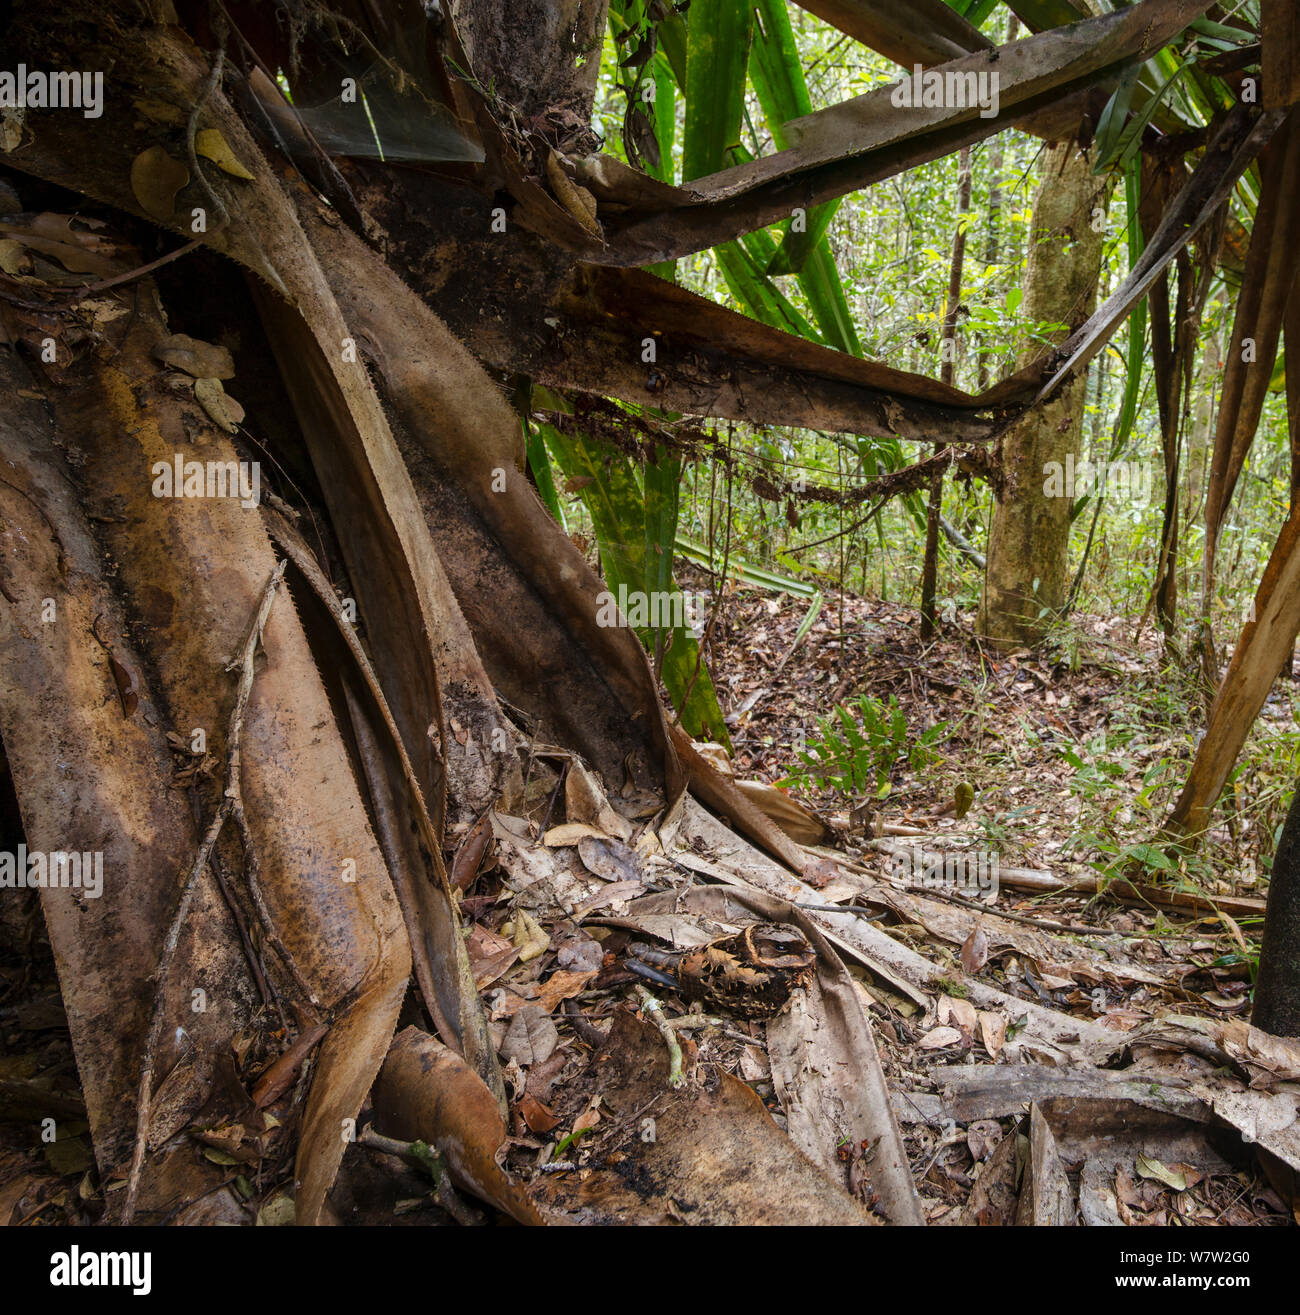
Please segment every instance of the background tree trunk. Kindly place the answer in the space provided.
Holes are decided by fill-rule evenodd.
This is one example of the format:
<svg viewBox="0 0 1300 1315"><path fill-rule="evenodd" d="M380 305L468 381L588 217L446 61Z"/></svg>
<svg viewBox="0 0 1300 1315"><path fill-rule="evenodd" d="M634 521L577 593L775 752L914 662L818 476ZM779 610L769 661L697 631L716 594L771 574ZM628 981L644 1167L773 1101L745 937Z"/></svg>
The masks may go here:
<svg viewBox="0 0 1300 1315"><path fill-rule="evenodd" d="M999 646L1013 647L1040 641L1053 615L1066 601L1071 496L1045 496L1048 463L1080 456L1087 376L1078 376L1069 382L1049 401L1016 424L1001 441L1003 484L995 502L977 632ZM1078 324L1092 309L1099 277L1103 235L1092 227L1093 208L1103 203L1104 183L1094 175L1091 156L1072 141L1053 148L1044 157L1034 208L1034 240L1026 270L1022 314L1032 324ZM1021 352L1019 367L1028 366L1045 352L1042 341L1031 340ZM1062 342L1067 332L1059 330L1051 339Z"/></svg>

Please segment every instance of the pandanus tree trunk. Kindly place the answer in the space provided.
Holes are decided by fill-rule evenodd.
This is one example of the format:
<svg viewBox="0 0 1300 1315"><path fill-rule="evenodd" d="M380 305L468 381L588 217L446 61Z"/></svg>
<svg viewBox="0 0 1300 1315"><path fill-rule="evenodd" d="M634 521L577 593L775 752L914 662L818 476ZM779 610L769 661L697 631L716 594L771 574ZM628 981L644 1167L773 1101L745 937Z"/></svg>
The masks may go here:
<svg viewBox="0 0 1300 1315"><path fill-rule="evenodd" d="M410 2L380 16L365 5L301 6L292 33L268 23L265 7L230 5L215 28L162 2L156 9L19 5L3 41L30 69L106 70L102 114L45 108L6 113L1 153L4 257L0 299L0 731L29 851L101 855L102 890L45 884L39 896L64 994L94 1145L116 1219L203 1221L242 1219L225 1167L174 1144L177 1130L235 1119L230 1054L268 1061L263 1103L310 1072L288 1136L298 1223L328 1218L326 1195L393 1037L412 974L423 1016L455 1063L456 1117L486 1135L486 1160L464 1175L526 1222L538 1211L503 1188L491 1155L504 1137L504 1085L468 957L448 865L456 836L491 808L539 815L559 784L541 757L575 753L565 789L582 793L589 765L628 817L672 809L687 785L797 873L800 851L668 726L644 651L628 628L599 625L601 583L538 499L526 472L520 422L502 388L430 307L432 299L511 335L518 301L538 303L572 272L573 260L498 203L504 179L562 228L576 221L520 170L518 146L574 205L551 152L586 143L604 7L533 5L536 32L517 26L514 6L459 5L478 99L452 85L441 59L470 68L456 29ZM359 124L403 143L401 182L326 146L361 151ZM900 1218L920 1218L896 1130L884 1114L889 1166ZM365 58L334 61L339 15ZM295 82L295 111L275 85L278 70ZM402 138L398 103L420 128ZM840 1217L864 1218L846 1196Z"/></svg>

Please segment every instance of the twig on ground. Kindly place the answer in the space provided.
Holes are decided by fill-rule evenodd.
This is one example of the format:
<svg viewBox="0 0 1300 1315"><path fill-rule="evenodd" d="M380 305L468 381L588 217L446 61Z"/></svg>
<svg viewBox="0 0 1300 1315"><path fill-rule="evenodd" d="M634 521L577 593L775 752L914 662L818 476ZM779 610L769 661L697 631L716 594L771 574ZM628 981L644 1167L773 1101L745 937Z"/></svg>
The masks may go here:
<svg viewBox="0 0 1300 1315"><path fill-rule="evenodd" d="M358 1143L368 1149L397 1157L428 1174L433 1181L436 1202L462 1226L478 1226L484 1222L482 1215L467 1204L452 1185L445 1161L438 1151L421 1140L406 1142L384 1136L371 1128L365 1128L358 1137Z"/></svg>
<svg viewBox="0 0 1300 1315"><path fill-rule="evenodd" d="M565 1014L580 1038L595 1048L602 1048L608 1043L608 1036L588 1020L574 999L566 999L565 1004Z"/></svg>
<svg viewBox="0 0 1300 1315"><path fill-rule="evenodd" d="M668 1081L671 1088L678 1089L684 1084L683 1065L683 1056L681 1047L660 1003L644 986L636 985L635 990L643 1008L650 1016L663 1037L669 1051L670 1067Z"/></svg>
<svg viewBox="0 0 1300 1315"><path fill-rule="evenodd" d="M794 907L810 911L855 913L863 916L869 921L881 920L885 915L883 910L856 904L835 904L795 903Z"/></svg>

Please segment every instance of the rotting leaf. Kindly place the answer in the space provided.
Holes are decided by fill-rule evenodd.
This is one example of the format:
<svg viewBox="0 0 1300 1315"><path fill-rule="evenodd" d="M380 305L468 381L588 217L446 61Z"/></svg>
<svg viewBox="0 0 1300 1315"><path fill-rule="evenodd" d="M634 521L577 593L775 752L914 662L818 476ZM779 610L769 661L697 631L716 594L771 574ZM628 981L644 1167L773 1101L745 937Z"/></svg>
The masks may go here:
<svg viewBox="0 0 1300 1315"><path fill-rule="evenodd" d="M190 182L190 174L187 166L171 157L162 146L153 146L140 153L133 161L130 178L132 191L146 213L151 217L160 221L170 221L174 216L176 195Z"/></svg>

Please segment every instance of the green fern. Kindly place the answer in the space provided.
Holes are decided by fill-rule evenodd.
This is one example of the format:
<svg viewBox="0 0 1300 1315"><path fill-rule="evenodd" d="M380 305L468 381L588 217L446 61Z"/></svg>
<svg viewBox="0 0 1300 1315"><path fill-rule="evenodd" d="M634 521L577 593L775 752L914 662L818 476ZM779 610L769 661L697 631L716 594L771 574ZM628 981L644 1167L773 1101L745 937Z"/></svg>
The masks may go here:
<svg viewBox="0 0 1300 1315"><path fill-rule="evenodd" d="M860 795L871 792L882 798L889 792L892 773L899 760L905 756L915 771L935 759L934 747L947 725L940 722L909 741L907 718L893 694L886 703L866 694L847 705L837 705L831 716L817 718L818 731L796 755L804 767L793 772L779 784L812 789L832 788L846 794Z"/></svg>

